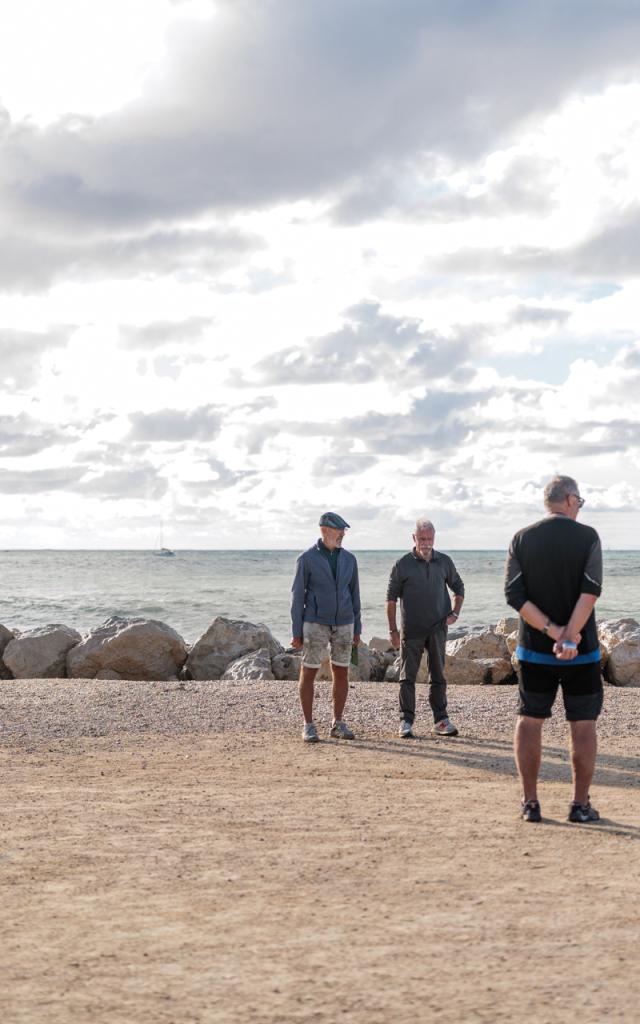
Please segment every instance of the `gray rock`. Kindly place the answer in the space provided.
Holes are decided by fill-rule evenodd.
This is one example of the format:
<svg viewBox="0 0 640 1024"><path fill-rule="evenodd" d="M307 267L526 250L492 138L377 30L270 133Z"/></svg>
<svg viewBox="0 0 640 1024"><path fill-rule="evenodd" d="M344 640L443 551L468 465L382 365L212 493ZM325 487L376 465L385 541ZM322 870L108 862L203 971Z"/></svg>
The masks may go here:
<svg viewBox="0 0 640 1024"><path fill-rule="evenodd" d="M510 659L506 658L470 658L458 657L451 660L447 659L445 674L449 685L507 685L515 682L516 678Z"/></svg>
<svg viewBox="0 0 640 1024"><path fill-rule="evenodd" d="M510 617L506 617L499 620L495 628L495 633L504 635L506 636L518 630L520 620L519 616L514 616Z"/></svg>
<svg viewBox="0 0 640 1024"><path fill-rule="evenodd" d="M457 657L482 659L487 658L500 658L509 659L510 656L507 643L504 635L498 634L491 628L485 628L482 632L470 634L447 643L446 648L448 663Z"/></svg>
<svg viewBox="0 0 640 1024"><path fill-rule="evenodd" d="M604 658L604 669L607 680L613 685L640 687L640 623L630 617L619 620L603 621L599 627L599 636Z"/></svg>
<svg viewBox="0 0 640 1024"><path fill-rule="evenodd" d="M299 680L300 668L302 661L302 651L287 651L273 657L271 662L274 678L278 680Z"/></svg>
<svg viewBox="0 0 640 1024"><path fill-rule="evenodd" d="M224 671L224 678L234 680L274 680L275 676L272 670L270 652L268 648L264 647L246 654L230 663Z"/></svg>
<svg viewBox="0 0 640 1024"><path fill-rule="evenodd" d="M75 647L70 651L66 661L69 677L82 678L95 678L100 671L113 670L123 679L138 680L166 680L179 674L187 655L187 648L181 636L168 625L157 620L114 616L90 633Z"/></svg>
<svg viewBox="0 0 640 1024"><path fill-rule="evenodd" d="M197 641L189 653L187 661L187 668L193 680L208 680L222 678L225 670L230 663L251 652L264 648L268 649L272 658L283 652L283 648L265 625L252 623L242 620L233 620L222 617L216 617L206 631Z"/></svg>
<svg viewBox="0 0 640 1024"><path fill-rule="evenodd" d="M383 654L392 649L390 640L388 637L384 638L373 636L367 646L373 650L377 651Z"/></svg>
<svg viewBox="0 0 640 1024"><path fill-rule="evenodd" d="M66 674L66 661L68 652L78 644L82 638L79 632L65 625L57 624L50 624L25 631L8 642L3 652L3 661L16 679L43 678L64 678Z"/></svg>
<svg viewBox="0 0 640 1024"><path fill-rule="evenodd" d="M97 680L107 680L117 681L122 679L122 677L119 673L112 669L108 668L104 668L97 672L94 678Z"/></svg>
<svg viewBox="0 0 640 1024"><path fill-rule="evenodd" d="M0 625L0 679L8 679L13 678L12 674L9 669L5 664L3 658L3 653L10 640L14 639L16 634L13 631L1 624Z"/></svg>

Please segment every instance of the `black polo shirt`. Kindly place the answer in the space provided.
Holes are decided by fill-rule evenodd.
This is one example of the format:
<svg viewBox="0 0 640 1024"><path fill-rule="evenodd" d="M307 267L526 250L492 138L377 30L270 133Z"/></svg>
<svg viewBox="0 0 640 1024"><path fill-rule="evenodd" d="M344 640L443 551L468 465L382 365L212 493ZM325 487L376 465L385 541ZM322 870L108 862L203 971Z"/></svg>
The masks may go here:
<svg viewBox="0 0 640 1024"><path fill-rule="evenodd" d="M464 585L451 558L446 554L433 550L431 559L427 561L419 557L414 548L395 563L391 571L387 593L387 601L396 601L399 597L401 605L402 636L406 639L416 639L425 638L444 626L444 622L452 610L450 590L457 596L464 597Z"/></svg>

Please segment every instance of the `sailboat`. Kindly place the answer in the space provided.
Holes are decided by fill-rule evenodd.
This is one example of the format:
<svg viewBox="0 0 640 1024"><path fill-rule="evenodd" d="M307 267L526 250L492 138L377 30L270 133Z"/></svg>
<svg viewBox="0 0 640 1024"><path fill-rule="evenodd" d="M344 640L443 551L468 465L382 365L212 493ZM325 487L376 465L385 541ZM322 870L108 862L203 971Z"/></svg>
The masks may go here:
<svg viewBox="0 0 640 1024"><path fill-rule="evenodd" d="M157 549L152 552L154 556L163 557L175 557L175 552L167 547L163 546L163 524L161 523L160 529L159 544Z"/></svg>

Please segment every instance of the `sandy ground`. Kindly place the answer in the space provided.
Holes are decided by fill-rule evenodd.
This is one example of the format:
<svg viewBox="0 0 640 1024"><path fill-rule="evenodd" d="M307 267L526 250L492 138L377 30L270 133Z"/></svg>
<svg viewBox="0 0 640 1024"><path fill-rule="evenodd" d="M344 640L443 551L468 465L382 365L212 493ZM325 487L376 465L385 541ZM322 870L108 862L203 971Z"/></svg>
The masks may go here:
<svg viewBox="0 0 640 1024"><path fill-rule="evenodd" d="M640 690L608 690L593 800L605 819L597 826L567 824L569 789L564 724L559 717L548 725L541 792L543 824L520 822L511 751L514 693L512 688L459 688L450 694L450 710L464 735L450 740L431 737L424 713L414 742L396 739L396 686L358 683L347 706L358 740L301 744L294 684L90 683L75 681L0 683L2 937L0 1019L4 1024L242 1022L550 1022L637 1021L640 1001L640 973L637 969L640 816L637 730ZM318 703L317 722L325 736L330 713L325 685Z"/></svg>

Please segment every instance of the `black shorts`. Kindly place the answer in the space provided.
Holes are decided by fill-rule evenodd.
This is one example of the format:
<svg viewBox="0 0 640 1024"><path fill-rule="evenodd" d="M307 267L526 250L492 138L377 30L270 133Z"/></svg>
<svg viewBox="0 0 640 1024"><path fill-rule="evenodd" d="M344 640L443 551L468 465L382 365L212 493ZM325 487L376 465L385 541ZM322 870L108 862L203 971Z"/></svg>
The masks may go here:
<svg viewBox="0 0 640 1024"><path fill-rule="evenodd" d="M536 718L549 718L557 694L558 686L562 686L562 693L567 721L596 720L601 712L603 701L603 687L599 661L575 666L568 664L548 665L522 661L519 664L519 695L518 714Z"/></svg>

